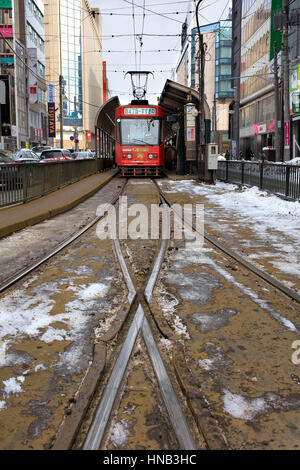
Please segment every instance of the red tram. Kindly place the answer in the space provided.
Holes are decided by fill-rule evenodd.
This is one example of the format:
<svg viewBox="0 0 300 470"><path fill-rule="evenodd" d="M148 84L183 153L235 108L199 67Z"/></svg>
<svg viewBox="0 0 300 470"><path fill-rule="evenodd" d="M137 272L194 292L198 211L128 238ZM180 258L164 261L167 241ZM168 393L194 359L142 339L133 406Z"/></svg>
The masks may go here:
<svg viewBox="0 0 300 470"><path fill-rule="evenodd" d="M164 110L160 107L155 105L143 104L134 104L117 107L115 114L115 157L117 166L121 169L122 176L159 176L165 163L164 151L165 129L165 115Z"/></svg>

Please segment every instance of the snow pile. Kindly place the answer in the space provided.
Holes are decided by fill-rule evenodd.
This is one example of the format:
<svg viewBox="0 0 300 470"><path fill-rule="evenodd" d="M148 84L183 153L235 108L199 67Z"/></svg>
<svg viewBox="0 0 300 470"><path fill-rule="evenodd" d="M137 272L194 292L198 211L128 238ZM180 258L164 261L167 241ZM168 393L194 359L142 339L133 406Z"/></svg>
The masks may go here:
<svg viewBox="0 0 300 470"><path fill-rule="evenodd" d="M288 161L282 162L274 162L275 164L280 165L300 165L300 157L297 157L293 159Z"/></svg>

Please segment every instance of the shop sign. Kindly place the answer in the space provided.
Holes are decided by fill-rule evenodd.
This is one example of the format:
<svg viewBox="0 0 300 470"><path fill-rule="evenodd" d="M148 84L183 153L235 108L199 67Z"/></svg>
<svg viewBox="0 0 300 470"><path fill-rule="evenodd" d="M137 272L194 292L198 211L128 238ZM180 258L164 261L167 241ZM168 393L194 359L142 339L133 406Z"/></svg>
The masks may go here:
<svg viewBox="0 0 300 470"><path fill-rule="evenodd" d="M4 38L13 38L13 26L11 25L0 25L0 32Z"/></svg>
<svg viewBox="0 0 300 470"><path fill-rule="evenodd" d="M298 65L291 68L290 73L290 114L295 114L300 113L300 64L298 64Z"/></svg>
<svg viewBox="0 0 300 470"><path fill-rule="evenodd" d="M12 0L0 0L0 8L9 9L13 8L12 7Z"/></svg>
<svg viewBox="0 0 300 470"><path fill-rule="evenodd" d="M285 121L284 126L284 147L285 149L289 149L290 147L290 125L289 121Z"/></svg>

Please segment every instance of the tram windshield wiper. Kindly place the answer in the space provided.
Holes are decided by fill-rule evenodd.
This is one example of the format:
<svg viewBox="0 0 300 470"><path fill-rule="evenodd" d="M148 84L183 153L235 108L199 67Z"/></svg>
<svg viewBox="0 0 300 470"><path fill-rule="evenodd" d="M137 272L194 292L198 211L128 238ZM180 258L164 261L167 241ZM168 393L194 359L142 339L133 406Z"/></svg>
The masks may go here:
<svg viewBox="0 0 300 470"><path fill-rule="evenodd" d="M151 144L143 140L139 139L132 139L132 142L140 142L148 146L150 145L154 145L152 144Z"/></svg>

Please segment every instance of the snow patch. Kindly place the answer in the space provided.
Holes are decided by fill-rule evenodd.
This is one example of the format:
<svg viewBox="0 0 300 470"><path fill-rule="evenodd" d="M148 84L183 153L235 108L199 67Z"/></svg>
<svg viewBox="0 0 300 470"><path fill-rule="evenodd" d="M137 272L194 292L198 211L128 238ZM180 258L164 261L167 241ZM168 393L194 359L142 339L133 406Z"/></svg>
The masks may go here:
<svg viewBox="0 0 300 470"><path fill-rule="evenodd" d="M3 391L6 396L9 397L10 394L15 394L24 392L19 382L23 383L25 379L23 376L16 377L18 378L13 377L7 380L3 381L4 387Z"/></svg>
<svg viewBox="0 0 300 470"><path fill-rule="evenodd" d="M129 429L128 431L129 423L124 419L122 419L122 420L114 425L111 436L111 440L115 448L122 448L126 445L129 434Z"/></svg>

